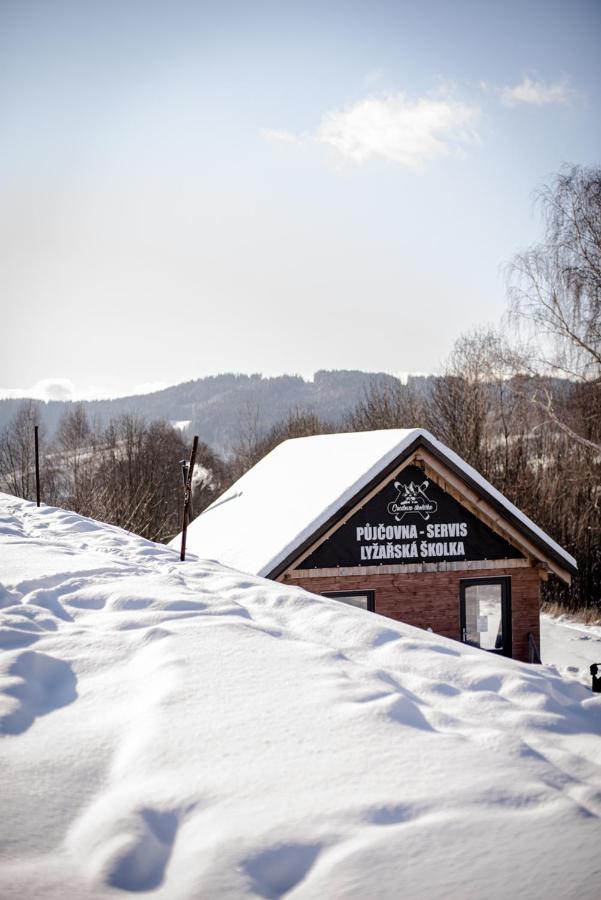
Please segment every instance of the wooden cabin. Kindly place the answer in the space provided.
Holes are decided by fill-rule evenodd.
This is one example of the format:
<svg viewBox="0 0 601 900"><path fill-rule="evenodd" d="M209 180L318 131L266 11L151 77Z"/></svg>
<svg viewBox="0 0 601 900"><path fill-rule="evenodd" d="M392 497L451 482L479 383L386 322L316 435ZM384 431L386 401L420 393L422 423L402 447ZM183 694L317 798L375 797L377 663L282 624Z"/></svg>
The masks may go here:
<svg viewBox="0 0 601 900"><path fill-rule="evenodd" d="M202 557L215 559L229 566L311 591L494 652L525 661L539 661L539 582L552 576L568 582L576 571L576 561L461 458L422 429L394 430L312 436L282 442L189 525L188 549Z"/></svg>

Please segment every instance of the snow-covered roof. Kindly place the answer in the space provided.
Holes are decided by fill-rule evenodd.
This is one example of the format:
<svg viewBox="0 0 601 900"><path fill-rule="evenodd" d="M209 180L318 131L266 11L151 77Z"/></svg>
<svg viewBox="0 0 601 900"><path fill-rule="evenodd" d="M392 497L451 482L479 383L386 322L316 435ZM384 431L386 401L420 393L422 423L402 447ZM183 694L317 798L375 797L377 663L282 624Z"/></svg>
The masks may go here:
<svg viewBox="0 0 601 900"><path fill-rule="evenodd" d="M244 475L188 526L187 548L203 558L214 559L240 570L269 577L287 559L401 456L418 442L422 442L441 457L493 503L499 506L525 532L570 571L576 571L575 560L460 457L423 429L389 429L375 431L321 435L285 440ZM179 545L179 536L171 543L175 548Z"/></svg>

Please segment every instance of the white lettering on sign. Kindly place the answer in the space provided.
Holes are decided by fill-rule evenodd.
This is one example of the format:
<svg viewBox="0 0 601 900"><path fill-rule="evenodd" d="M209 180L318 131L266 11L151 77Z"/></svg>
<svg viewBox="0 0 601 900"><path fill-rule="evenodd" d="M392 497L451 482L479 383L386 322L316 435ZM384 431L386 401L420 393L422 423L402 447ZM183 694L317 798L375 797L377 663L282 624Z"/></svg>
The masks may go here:
<svg viewBox="0 0 601 900"><path fill-rule="evenodd" d="M464 522L430 523L419 531L416 525L405 525L367 524L356 527L356 540L360 545L360 561L375 561L423 558L432 559L465 556L465 546L463 541L442 540L432 541L423 539L418 541L418 537L439 538L468 537L468 525Z"/></svg>
<svg viewBox="0 0 601 900"><path fill-rule="evenodd" d="M458 556L464 555L464 544L462 541L456 542L432 542L422 541L420 544L420 555L423 557L435 557Z"/></svg>
<svg viewBox="0 0 601 900"><path fill-rule="evenodd" d="M460 523L444 523L428 524L426 530L427 536L428 538L437 537L467 537L467 524L463 522Z"/></svg>
<svg viewBox="0 0 601 900"><path fill-rule="evenodd" d="M361 546L360 551L362 561L418 558L418 552L417 543L413 542L408 544L394 544L389 542L385 544L379 544L375 543Z"/></svg>
<svg viewBox="0 0 601 900"><path fill-rule="evenodd" d="M415 539L419 536L415 525L400 525L394 526L381 524L373 526L369 524L356 528L356 538L358 542L364 540L369 541L379 540L384 541Z"/></svg>

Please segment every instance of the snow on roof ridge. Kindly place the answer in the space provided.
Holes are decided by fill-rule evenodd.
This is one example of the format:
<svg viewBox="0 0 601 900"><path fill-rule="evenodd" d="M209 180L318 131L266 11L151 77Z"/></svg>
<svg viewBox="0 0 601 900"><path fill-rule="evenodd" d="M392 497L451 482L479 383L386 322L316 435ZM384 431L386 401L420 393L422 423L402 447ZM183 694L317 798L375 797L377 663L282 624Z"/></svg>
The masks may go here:
<svg viewBox="0 0 601 900"><path fill-rule="evenodd" d="M302 442L315 442L325 439L336 439L379 434L390 434L395 433L407 435L412 434L421 434L434 440L427 430L416 428L412 429L381 429L359 432L335 432L287 438L278 444L244 473L221 495L214 500L201 514L202 515L229 499L233 499L241 494L239 487L247 478L250 474L261 468L282 452L285 447ZM401 445L404 441L400 441L397 452L401 452Z"/></svg>
<svg viewBox="0 0 601 900"><path fill-rule="evenodd" d="M563 548L498 490L480 473L455 452L432 435L428 430L420 428L410 429L378 429L367 432L346 432L291 438L284 441L270 452L273 453L286 444L299 441L313 441L320 438L343 437L391 432L395 432L403 436L395 447L378 460L371 468L350 487L344 491L330 507L331 511L328 518L337 510L331 507L340 508L356 493L360 490L412 442L408 438L416 439L422 437L432 444L442 455L452 462L511 513L524 525L572 566L577 568L577 560ZM266 574L274 568L299 545L296 537L262 569L260 574ZM310 525L303 532L311 528L316 531L324 522L323 514L316 517Z"/></svg>
<svg viewBox="0 0 601 900"><path fill-rule="evenodd" d="M410 428L324 434L287 439L279 444L243 475L190 525L189 546L192 551L218 559L237 568L268 577L301 547L359 493L375 480L408 448L420 440L443 460L509 515L557 559L573 569L577 567L576 560L534 523L476 470L424 428Z"/></svg>

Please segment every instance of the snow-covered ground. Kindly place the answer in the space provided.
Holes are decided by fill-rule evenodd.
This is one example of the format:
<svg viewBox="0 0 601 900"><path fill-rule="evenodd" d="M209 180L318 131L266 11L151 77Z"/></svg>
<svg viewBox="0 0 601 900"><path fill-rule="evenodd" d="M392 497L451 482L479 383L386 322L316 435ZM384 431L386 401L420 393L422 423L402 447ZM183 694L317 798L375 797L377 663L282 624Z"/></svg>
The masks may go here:
<svg viewBox="0 0 601 900"><path fill-rule="evenodd" d="M516 663L365 612L200 560L180 563L175 551L75 515L1 496L0 501L0 893L3 898L105 898L146 891L159 898L414 898L598 898L601 875L601 699L577 680L561 678L554 669Z"/></svg>
<svg viewBox="0 0 601 900"><path fill-rule="evenodd" d="M587 684L591 685L590 666L593 662L601 664L601 626L589 626L571 621L566 616L554 617L543 614L541 618L541 658L545 664L555 666L564 677L577 678Z"/></svg>

